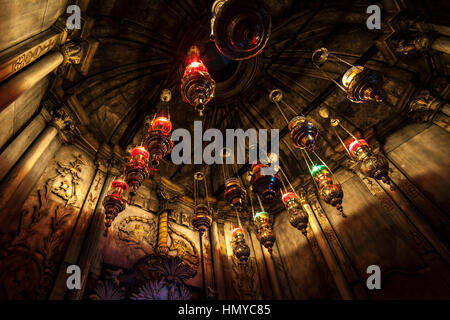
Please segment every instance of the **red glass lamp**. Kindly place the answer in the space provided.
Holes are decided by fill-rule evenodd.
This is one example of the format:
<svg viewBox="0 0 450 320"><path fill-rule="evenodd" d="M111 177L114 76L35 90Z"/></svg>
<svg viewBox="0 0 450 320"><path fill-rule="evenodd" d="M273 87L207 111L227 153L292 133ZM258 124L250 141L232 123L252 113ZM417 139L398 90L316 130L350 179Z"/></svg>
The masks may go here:
<svg viewBox="0 0 450 320"><path fill-rule="evenodd" d="M121 180L114 180L111 185L112 189L108 195L104 198L103 202L103 206L105 209L105 227L106 225L105 236L108 230L112 223L119 213L123 211L126 207L127 202L123 196L123 193L127 190L128 186L127 183Z"/></svg>
<svg viewBox="0 0 450 320"><path fill-rule="evenodd" d="M199 58L200 54L199 48L195 46L190 48L188 55L188 64L185 69L183 77L181 81L181 94L183 98L183 101L189 104L202 115L206 104L214 97L216 84L208 72L207 68Z"/></svg>
<svg viewBox="0 0 450 320"><path fill-rule="evenodd" d="M125 164L124 170L125 178L127 183L130 188L130 203L136 194L137 190L142 184L145 179L149 176L151 172L148 166L149 157L149 153L144 146L138 146L133 149L131 153L131 158L129 162Z"/></svg>
<svg viewBox="0 0 450 320"><path fill-rule="evenodd" d="M150 164L152 173L155 173L161 159L170 154L174 146L171 136L171 132L173 127L170 119L170 115L168 111L168 104L171 99L171 91L166 89L161 92L161 99L163 103L163 107L151 122L147 133L144 139L144 143L148 151Z"/></svg>

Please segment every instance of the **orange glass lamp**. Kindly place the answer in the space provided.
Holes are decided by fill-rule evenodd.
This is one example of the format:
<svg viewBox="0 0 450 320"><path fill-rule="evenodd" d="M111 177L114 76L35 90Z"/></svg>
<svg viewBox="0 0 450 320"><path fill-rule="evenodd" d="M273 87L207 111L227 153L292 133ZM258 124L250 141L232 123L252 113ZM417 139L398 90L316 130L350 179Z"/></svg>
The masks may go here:
<svg viewBox="0 0 450 320"><path fill-rule="evenodd" d="M152 174L156 173L160 160L172 152L174 145L171 135L173 126L170 120L169 105L171 98L171 91L166 89L161 92L161 99L163 103L163 106L159 112L154 117L150 125L147 133L144 139L144 143L149 153L149 158Z"/></svg>

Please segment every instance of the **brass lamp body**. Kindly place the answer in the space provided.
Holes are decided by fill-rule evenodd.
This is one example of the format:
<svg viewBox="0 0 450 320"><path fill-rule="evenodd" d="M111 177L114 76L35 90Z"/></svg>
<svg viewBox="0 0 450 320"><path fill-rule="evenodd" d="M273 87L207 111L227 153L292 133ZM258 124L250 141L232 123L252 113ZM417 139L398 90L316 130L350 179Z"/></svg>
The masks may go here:
<svg viewBox="0 0 450 320"><path fill-rule="evenodd" d="M271 201L275 196L280 189L281 185L281 181L277 174L271 175L263 175L261 172L261 168L269 166L262 164L253 164L251 175L252 173L251 180L252 190L260 196L263 200L267 201Z"/></svg>
<svg viewBox="0 0 450 320"><path fill-rule="evenodd" d="M192 219L192 223L195 229L200 232L201 236L203 233L209 229L212 223L212 218L210 214L210 210L206 204L201 203L197 205L194 209L194 215Z"/></svg>
<svg viewBox="0 0 450 320"><path fill-rule="evenodd" d="M264 247L266 247L270 254L271 252L272 254L272 248L276 240L276 237L270 224L267 218L263 216L257 216L254 221L256 229L257 229L257 238Z"/></svg>
<svg viewBox="0 0 450 320"><path fill-rule="evenodd" d="M233 60L242 60L249 59L261 53L268 41L270 36L272 23L271 17L260 1L252 0L240 1L242 0L216 0L213 5L212 9L211 28L211 38L215 43L218 50L226 57Z"/></svg>
<svg viewBox="0 0 450 320"><path fill-rule="evenodd" d="M230 178L225 181L225 191L224 196L226 201L234 208L241 213L244 202L244 200L247 194L246 190L242 187L238 178Z"/></svg>
<svg viewBox="0 0 450 320"><path fill-rule="evenodd" d="M343 192L342 188L340 184L334 184L332 179L329 175L328 171L321 171L316 175L315 179L318 185L319 193L320 197L328 204L336 208L340 212L343 217L346 217L343 211L342 203L343 197Z"/></svg>
<svg viewBox="0 0 450 320"><path fill-rule="evenodd" d="M290 132L291 141L296 148L311 150L313 150L318 136L318 130L313 123L308 121L304 116L297 116L291 120L288 127Z"/></svg>
<svg viewBox="0 0 450 320"><path fill-rule="evenodd" d="M244 234L240 232L237 232L233 237L233 253L234 255L238 260L240 264L246 264L250 255L250 250L247 244L246 245Z"/></svg>
<svg viewBox="0 0 450 320"><path fill-rule="evenodd" d="M383 155L373 153L369 146L365 145L361 145L354 150L354 154L356 155L358 160L361 164L360 169L362 173L366 176L383 182L390 185L389 172L389 163Z"/></svg>

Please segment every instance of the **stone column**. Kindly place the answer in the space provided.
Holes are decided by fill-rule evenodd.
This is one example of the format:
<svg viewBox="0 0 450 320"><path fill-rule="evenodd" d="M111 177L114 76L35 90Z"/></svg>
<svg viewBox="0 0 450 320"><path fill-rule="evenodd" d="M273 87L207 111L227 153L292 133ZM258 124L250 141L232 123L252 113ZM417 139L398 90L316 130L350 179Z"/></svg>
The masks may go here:
<svg viewBox="0 0 450 320"><path fill-rule="evenodd" d="M271 285L273 292L273 298L277 300L282 300L281 290L279 284L278 278L276 274L275 267L272 255L261 245L261 249L263 253L266 266L271 284Z"/></svg>
<svg viewBox="0 0 450 320"><path fill-rule="evenodd" d="M4 178L30 146L36 139L39 135L46 127L46 123L50 120L50 116L45 108L41 113L35 116L33 120L29 123L25 129L21 131L19 135L6 147L0 155L0 182Z"/></svg>
<svg viewBox="0 0 450 320"><path fill-rule="evenodd" d="M63 63L68 64L79 64L81 61L82 48L80 44L68 43L62 47L61 52L55 51L46 54L5 81L0 84L0 113L4 110L20 96L26 91L34 86L38 82L56 69L56 68Z"/></svg>
<svg viewBox="0 0 450 320"><path fill-rule="evenodd" d="M214 218L213 221L210 234L211 234L211 239L212 249L214 268L214 274L217 294L219 300L226 300L226 289L224 279L224 275L221 257L221 251L219 239L218 228L217 222Z"/></svg>
<svg viewBox="0 0 450 320"><path fill-rule="evenodd" d="M309 224L317 241L326 263L333 277L334 281L341 296L345 300L351 300L354 298L352 292L342 271L331 247L328 242L326 237L315 214L310 205L305 198L302 198L301 201L303 209L308 214L309 218Z"/></svg>
<svg viewBox="0 0 450 320"><path fill-rule="evenodd" d="M62 142L58 137L58 133L61 133L60 138L65 139L64 133L73 129L72 121L66 112L60 109L45 130L40 134L38 138L26 152L11 172L6 177L2 182L0 189L0 231L5 231L9 229L12 221L17 218L23 204L26 199Z"/></svg>
<svg viewBox="0 0 450 320"><path fill-rule="evenodd" d="M89 228L78 261L78 265L81 270L81 290L75 290L69 293L69 299L82 300L89 276L92 269L97 262L101 264L102 255L102 245L104 240L105 220L104 209L102 203L110 188L112 181L121 174L121 168L114 166L114 163L108 167L106 176ZM106 166L101 165L103 166L99 167L106 170Z"/></svg>

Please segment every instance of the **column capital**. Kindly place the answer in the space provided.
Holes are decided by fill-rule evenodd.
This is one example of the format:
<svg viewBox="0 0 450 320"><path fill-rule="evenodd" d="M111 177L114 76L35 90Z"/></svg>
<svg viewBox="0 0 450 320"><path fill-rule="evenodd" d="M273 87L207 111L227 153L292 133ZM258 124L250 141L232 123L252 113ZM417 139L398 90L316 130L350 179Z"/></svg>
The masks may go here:
<svg viewBox="0 0 450 320"><path fill-rule="evenodd" d="M66 109L62 107L53 112L53 117L49 123L49 125L57 129L59 134L59 136L63 143L67 143L70 139L70 138L76 134L76 128L74 120Z"/></svg>
<svg viewBox="0 0 450 320"><path fill-rule="evenodd" d="M80 64L83 54L83 47L81 43L75 42L67 42L61 46L61 51L64 57L64 64Z"/></svg>
<svg viewBox="0 0 450 320"><path fill-rule="evenodd" d="M108 173L115 176L120 176L123 172L123 168L124 164L122 160L116 157L113 157L110 162L108 168Z"/></svg>

